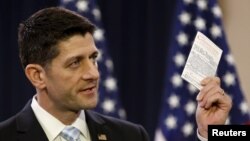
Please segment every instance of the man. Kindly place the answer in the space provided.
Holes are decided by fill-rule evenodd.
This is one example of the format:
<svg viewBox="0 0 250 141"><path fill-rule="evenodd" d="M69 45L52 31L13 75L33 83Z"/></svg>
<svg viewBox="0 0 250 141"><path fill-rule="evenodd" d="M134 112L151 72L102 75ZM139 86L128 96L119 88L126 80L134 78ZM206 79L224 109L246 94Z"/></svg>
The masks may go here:
<svg viewBox="0 0 250 141"><path fill-rule="evenodd" d="M36 94L18 114L5 121L0 124L0 141L6 140L11 141L59 141L72 140L66 139L75 133L80 136L71 137L78 141L96 141L100 140L117 141L149 141L148 134L142 126L125 121L101 115L89 110L94 108L97 104L98 100L97 90L98 91L99 74L96 59L98 55L98 51L94 43L93 34L95 27L85 18L71 11L61 8L54 7L41 10L37 12L19 26L19 33L20 58L26 75L36 90ZM204 86L197 98L198 102L197 115L198 135L207 138L207 124L223 124L231 107L230 98L221 90L219 79L215 77L211 77L204 80L202 84ZM213 114L220 114L222 119L218 119ZM214 113L207 114L212 108ZM69 130L71 135L67 134Z"/></svg>

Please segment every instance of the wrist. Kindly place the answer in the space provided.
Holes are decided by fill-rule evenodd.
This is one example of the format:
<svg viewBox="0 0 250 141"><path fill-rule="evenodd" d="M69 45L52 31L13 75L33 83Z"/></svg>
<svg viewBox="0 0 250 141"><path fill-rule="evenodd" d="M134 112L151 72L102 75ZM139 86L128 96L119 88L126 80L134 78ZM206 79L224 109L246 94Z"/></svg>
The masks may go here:
<svg viewBox="0 0 250 141"><path fill-rule="evenodd" d="M203 129L198 128L198 134L204 138L208 138L208 131Z"/></svg>

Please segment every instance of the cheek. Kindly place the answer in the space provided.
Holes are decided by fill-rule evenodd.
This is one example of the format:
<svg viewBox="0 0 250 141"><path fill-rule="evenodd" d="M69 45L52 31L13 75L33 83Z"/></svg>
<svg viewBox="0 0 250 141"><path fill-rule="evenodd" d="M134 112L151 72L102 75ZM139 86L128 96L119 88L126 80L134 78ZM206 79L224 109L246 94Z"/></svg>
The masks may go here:
<svg viewBox="0 0 250 141"><path fill-rule="evenodd" d="M70 79L70 77L66 77L56 74L51 78L49 79L47 84L49 85L47 87L49 92L58 93L59 93L59 94L64 92L69 91L70 87L71 87L72 83Z"/></svg>
<svg viewBox="0 0 250 141"><path fill-rule="evenodd" d="M81 78L80 73L76 71L77 72L74 72L68 71L62 68L54 70L53 69L53 73L50 73L47 77L47 83L49 87L49 89L55 92L64 93L69 93L75 90L78 86L78 84Z"/></svg>
<svg viewBox="0 0 250 141"><path fill-rule="evenodd" d="M77 82L77 76L76 74L78 73L72 72L68 72L70 73L58 74L60 75L56 74L53 76L57 76L53 78L56 78L53 80L57 82L54 83L57 83L62 86L66 86L75 85L73 84Z"/></svg>

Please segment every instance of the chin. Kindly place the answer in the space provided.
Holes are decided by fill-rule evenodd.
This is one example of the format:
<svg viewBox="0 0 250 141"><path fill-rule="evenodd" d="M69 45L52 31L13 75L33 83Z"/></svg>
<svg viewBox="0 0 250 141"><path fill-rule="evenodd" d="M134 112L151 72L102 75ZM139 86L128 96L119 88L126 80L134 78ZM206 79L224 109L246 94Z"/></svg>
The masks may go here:
<svg viewBox="0 0 250 141"><path fill-rule="evenodd" d="M89 103L85 103L83 106L83 109L92 109L96 108L97 104L97 101Z"/></svg>
<svg viewBox="0 0 250 141"><path fill-rule="evenodd" d="M95 109L97 105L85 105L83 108L83 110L90 110Z"/></svg>

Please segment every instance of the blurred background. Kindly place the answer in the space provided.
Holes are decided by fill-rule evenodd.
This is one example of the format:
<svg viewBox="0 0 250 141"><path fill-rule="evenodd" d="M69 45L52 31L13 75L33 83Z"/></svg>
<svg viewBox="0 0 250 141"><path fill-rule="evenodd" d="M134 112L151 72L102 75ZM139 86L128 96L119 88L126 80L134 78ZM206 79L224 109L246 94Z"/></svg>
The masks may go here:
<svg viewBox="0 0 250 141"><path fill-rule="evenodd" d="M250 13L250 9L246 7L250 4L250 1L246 0L238 1L238 2L231 0L225 1L227 0L219 0L224 15L223 20L224 20L225 30L228 37L228 41L231 49L234 56L239 75L241 82L242 87L248 100L248 104L250 107L250 89L249 85L250 81L250 75L248 74L250 67L249 63L247 60L248 53L250 49L248 46L250 43L250 36L249 34L250 30L248 27L250 23L250 17L247 15Z"/></svg>
<svg viewBox="0 0 250 141"><path fill-rule="evenodd" d="M0 122L17 113L35 93L34 89L25 77L18 56L17 33L18 24L23 21L36 11L43 8L53 6L62 6L83 14L87 13L87 17L100 27L101 35L106 39L101 41L96 38L98 47L103 50L103 55L105 60L100 61L101 67L101 72L105 77L101 83L102 85L100 90L101 100L100 104L96 110L102 113L120 118L140 124L144 126L148 132L152 140L159 141L173 141L194 140L196 128L194 115L196 106L195 97L198 91L180 78L181 72L197 30L200 30L216 43L224 52L219 66L217 75L222 79L222 86L232 97L234 101L234 106L227 123L243 124L249 121L250 91L250 77L249 73L250 67L247 57L250 50L249 46L250 20L249 16L250 10L248 7L250 1L246 0L237 1L231 0L210 1L206 0L160 0L156 1L152 0L61 0L41 0L37 1L31 0L2 0L0 3L0 70ZM218 9L217 5L221 6L222 17Z"/></svg>

